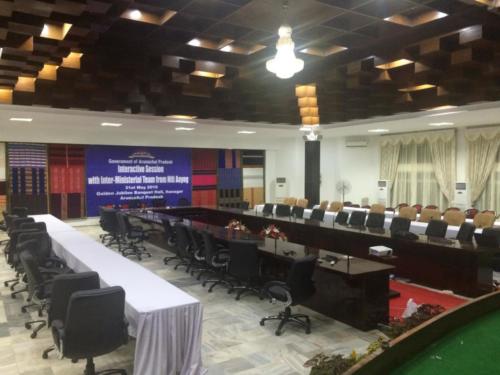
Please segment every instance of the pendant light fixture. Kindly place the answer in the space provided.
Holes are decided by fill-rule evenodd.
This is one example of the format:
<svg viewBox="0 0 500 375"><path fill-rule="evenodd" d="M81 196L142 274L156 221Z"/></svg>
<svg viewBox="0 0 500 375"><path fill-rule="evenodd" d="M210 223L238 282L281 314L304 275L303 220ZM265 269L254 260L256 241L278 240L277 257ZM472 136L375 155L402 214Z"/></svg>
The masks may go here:
<svg viewBox="0 0 500 375"><path fill-rule="evenodd" d="M295 74L301 71L304 66L304 60L296 58L294 51L294 43L291 37L292 33L292 29L288 24L284 24L278 29L279 38L276 44L276 48L277 52L274 58L267 61L266 64L266 69L275 74L278 78L285 79L291 78ZM283 6L285 14L288 7L288 1L284 1Z"/></svg>

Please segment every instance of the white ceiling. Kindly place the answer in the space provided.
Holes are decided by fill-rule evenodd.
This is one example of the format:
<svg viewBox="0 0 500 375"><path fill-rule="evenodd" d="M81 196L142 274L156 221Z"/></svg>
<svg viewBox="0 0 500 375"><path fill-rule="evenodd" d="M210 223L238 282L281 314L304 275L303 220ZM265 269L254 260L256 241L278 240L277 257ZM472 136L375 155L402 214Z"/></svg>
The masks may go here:
<svg viewBox="0 0 500 375"><path fill-rule="evenodd" d="M197 124L191 124L167 122L164 117L115 113L57 109L41 107L0 105L0 141L21 141L55 143L107 144L197 147L259 148L274 149L281 139L300 139L304 133L298 131L298 126L214 120L194 120ZM427 111L416 113L410 113L358 121L321 125L321 134L327 138L334 137L375 135L367 130L380 128L389 130L388 134L415 131L500 124L500 102L489 102L438 111ZM32 122L25 123L9 121L10 117L26 117L33 118ZM453 122L455 126L433 127L429 126L429 122ZM123 123L121 127L102 127L101 122ZM175 127L196 127L193 131L176 131ZM242 130L255 131L255 134L244 135L236 133ZM428 116L449 112L459 112L440 116Z"/></svg>

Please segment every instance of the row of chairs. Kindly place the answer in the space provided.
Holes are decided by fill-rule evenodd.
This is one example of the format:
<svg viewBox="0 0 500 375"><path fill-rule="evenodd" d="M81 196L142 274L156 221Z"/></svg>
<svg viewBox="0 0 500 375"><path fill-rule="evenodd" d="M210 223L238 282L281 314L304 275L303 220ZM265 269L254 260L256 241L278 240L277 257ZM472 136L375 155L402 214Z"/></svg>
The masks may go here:
<svg viewBox="0 0 500 375"><path fill-rule="evenodd" d="M118 251L125 257L134 256L140 261L144 255L151 257L151 254L145 249L144 242L148 237L148 233L140 226L132 225L128 215L115 208L99 207L100 217L99 223L105 234L100 235L101 242L108 247L117 247Z"/></svg>
<svg viewBox="0 0 500 375"><path fill-rule="evenodd" d="M385 214L378 212L354 211L350 214L345 211L338 211L335 220L335 224L344 225L349 225L355 227L364 227L376 229L383 229L385 222ZM445 220L435 219L430 219L428 223L425 234L432 237L444 238L446 235L448 224ZM401 215L392 219L390 229L391 234L405 231L409 233L412 219ZM303 217L303 209L296 206L292 207L282 204L276 205L275 216L282 217L293 216L299 218ZM476 226L470 223L462 222L456 238L463 242L471 242ZM325 213L323 209L318 208L312 210L310 217L311 220L323 221ZM263 210L264 214L269 214L273 212L274 204L265 204Z"/></svg>
<svg viewBox="0 0 500 375"><path fill-rule="evenodd" d="M126 209L137 209L149 207L162 208L166 207L167 203L165 199L154 199L148 202L146 202L136 199L134 199L122 204L118 205L111 203L102 205L107 208ZM177 200L176 207L185 207L190 206L190 201L186 198L182 197Z"/></svg>
<svg viewBox="0 0 500 375"><path fill-rule="evenodd" d="M61 355L75 362L80 359L87 359L85 374L92 375L96 374L93 358L111 352L128 341L127 324L124 314L125 293L121 287L100 288L99 275L93 272L75 274L68 268L63 260L53 256L50 237L43 222L34 222L33 218L27 217L27 210L13 210L11 214L4 212L4 226L0 228L8 234L8 240L4 242L4 251L7 262L15 273L16 277L3 283L13 289L12 298L21 293L26 293L26 304L21 307L21 312L26 313L34 308L38 313L38 317L42 319L46 310L48 319L28 320L25 324L26 329L32 330L30 337L35 339L39 331L48 325L51 329L55 344L43 351L42 358L47 359L50 352L57 348ZM113 374L126 374L126 370L114 369L100 373ZM14 291L15 286L25 284L23 288Z"/></svg>
<svg viewBox="0 0 500 375"><path fill-rule="evenodd" d="M294 261L290 268L286 282L272 280L267 282L263 276L261 260L256 242L237 240L221 243L216 240L212 233L206 230L198 230L181 222L172 223L168 220L163 220L163 226L167 243L173 248L175 255L164 258L164 264L175 264L174 269L185 266L185 271L189 273L199 281L203 277L202 286L208 286L209 293L217 286L224 286L228 288L228 294L235 293L235 299L239 300L244 294L251 293L255 294L262 299L266 296L283 304L284 310L277 315L263 318L259 324L264 325L267 320L279 320L280 323L274 334L281 335L283 327L287 322L293 322L303 327L306 333L310 333L310 318L303 314L292 314L291 306L302 303L314 294L315 290L312 278L316 262L316 257L308 257Z"/></svg>

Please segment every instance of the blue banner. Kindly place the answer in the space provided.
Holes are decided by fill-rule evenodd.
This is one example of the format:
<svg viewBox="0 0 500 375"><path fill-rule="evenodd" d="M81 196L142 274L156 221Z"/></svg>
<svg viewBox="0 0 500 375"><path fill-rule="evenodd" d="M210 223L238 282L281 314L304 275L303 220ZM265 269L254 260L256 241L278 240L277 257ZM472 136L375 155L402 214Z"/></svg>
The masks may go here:
<svg viewBox="0 0 500 375"><path fill-rule="evenodd" d="M143 203L150 207L154 200L165 200L166 205L176 206L181 197L191 203L191 149L177 148L102 146L88 146L86 150L86 176L87 216L95 216L99 214L98 207L104 205L127 205Z"/></svg>

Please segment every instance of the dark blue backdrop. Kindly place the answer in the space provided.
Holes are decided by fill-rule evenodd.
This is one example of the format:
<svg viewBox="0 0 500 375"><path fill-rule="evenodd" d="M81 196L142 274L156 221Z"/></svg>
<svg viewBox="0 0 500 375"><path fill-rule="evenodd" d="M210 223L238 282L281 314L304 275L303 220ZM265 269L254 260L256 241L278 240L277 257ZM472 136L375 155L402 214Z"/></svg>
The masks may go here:
<svg viewBox="0 0 500 375"><path fill-rule="evenodd" d="M86 150L86 176L87 216L98 216L98 206L110 204L128 204L132 201L141 201L149 205L153 199L164 199L167 205L176 205L180 198L184 198L191 202L191 149L175 148L104 146L88 146Z"/></svg>

